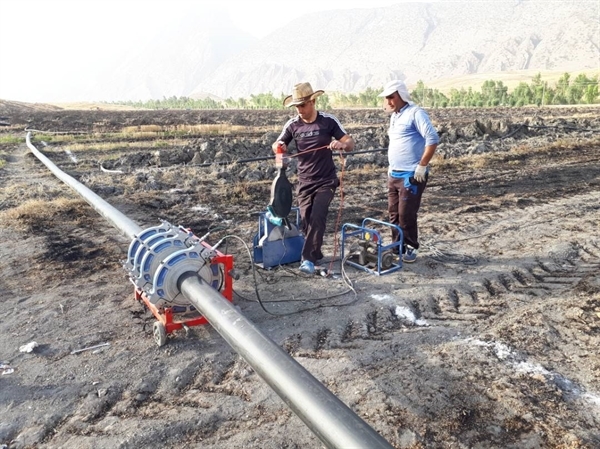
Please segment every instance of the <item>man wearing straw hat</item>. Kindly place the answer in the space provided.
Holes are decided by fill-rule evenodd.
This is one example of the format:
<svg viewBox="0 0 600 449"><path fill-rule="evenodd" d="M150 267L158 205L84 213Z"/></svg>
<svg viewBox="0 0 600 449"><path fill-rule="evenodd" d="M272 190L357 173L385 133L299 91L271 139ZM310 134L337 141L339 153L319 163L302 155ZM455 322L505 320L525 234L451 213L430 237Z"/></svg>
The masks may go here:
<svg viewBox="0 0 600 449"><path fill-rule="evenodd" d="M315 273L315 264L324 257L321 251L329 207L339 183L331 150L350 151L354 150L354 142L334 115L316 110L315 104L316 98L323 94L323 90L314 91L309 82L295 84L291 95L287 96L282 103L287 107L294 106L298 114L285 124L281 133L272 146L274 153L279 146L287 153L287 147L294 139L298 153L297 157L298 185L296 191L299 209L302 220L302 229L305 239L302 254L301 271L310 274Z"/></svg>
<svg viewBox="0 0 600 449"><path fill-rule="evenodd" d="M420 207L422 195L427 184L429 170L428 165L435 152L439 142L439 137L426 112L411 102L408 90L404 82L399 80L393 80L388 83L379 97L384 97L384 109L391 114L388 132L389 139L388 158L389 163L388 174L388 210L390 223L397 225L402 229L404 239L401 257L404 262L410 263L415 262L419 245L418 237L417 216ZM395 228L392 232L392 241L399 242L399 233Z"/></svg>

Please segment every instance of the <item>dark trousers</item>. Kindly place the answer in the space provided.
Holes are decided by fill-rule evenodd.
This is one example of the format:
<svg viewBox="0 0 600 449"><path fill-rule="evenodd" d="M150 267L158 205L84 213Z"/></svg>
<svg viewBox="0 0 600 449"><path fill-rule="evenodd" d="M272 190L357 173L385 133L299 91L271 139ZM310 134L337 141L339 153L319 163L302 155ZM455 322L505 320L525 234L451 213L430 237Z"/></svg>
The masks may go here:
<svg viewBox="0 0 600 449"><path fill-rule="evenodd" d="M413 180L413 185L416 186L416 192L412 193L409 189L405 187L403 178L394 178L388 175L388 206L389 222L398 226L402 229L404 240L404 246L401 252L405 251L405 246L409 245L415 249L419 249L418 234L417 217L421 202L422 195L426 187L427 181L419 183ZM392 241L395 242L399 241L399 232L393 228L392 231Z"/></svg>
<svg viewBox="0 0 600 449"><path fill-rule="evenodd" d="M324 258L321 249L326 228L326 222L330 203L334 197L336 189L339 184L338 178L318 185L312 184L305 184L299 183L297 191L297 199L302 221L301 225L305 240L302 252L302 260L307 260L314 263L318 260Z"/></svg>

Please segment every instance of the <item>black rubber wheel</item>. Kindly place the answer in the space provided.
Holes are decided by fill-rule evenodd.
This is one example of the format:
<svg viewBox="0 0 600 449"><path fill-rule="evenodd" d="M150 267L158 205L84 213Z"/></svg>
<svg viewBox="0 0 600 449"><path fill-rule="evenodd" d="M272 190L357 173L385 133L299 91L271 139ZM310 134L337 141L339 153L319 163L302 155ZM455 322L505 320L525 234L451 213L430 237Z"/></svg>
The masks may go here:
<svg viewBox="0 0 600 449"><path fill-rule="evenodd" d="M394 254L391 252L385 252L381 257L381 267L383 270L387 270L391 268L393 264L394 260Z"/></svg>
<svg viewBox="0 0 600 449"><path fill-rule="evenodd" d="M154 339L156 343L159 347L161 347L165 345L167 340L167 335L165 326L160 322L156 321L153 326L153 333Z"/></svg>

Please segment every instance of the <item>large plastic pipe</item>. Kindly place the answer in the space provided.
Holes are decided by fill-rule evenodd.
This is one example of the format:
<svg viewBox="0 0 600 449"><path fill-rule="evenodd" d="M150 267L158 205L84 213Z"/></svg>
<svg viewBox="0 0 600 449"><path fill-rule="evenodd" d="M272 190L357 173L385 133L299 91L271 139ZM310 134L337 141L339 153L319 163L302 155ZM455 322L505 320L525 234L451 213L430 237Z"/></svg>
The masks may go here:
<svg viewBox="0 0 600 449"><path fill-rule="evenodd" d="M212 289L206 290L207 284L194 273L182 274L179 280L180 291L196 307L201 310L203 315L232 348L241 355L307 426L330 448L355 448L374 449L393 448L390 444L385 440L277 344L258 329L231 304L223 299L219 293Z"/></svg>
<svg viewBox="0 0 600 449"><path fill-rule="evenodd" d="M394 449L391 445L279 346L245 317L229 302L195 273L189 272L179 277L178 284L182 294L209 322L234 350L238 353L283 400L292 410L329 449ZM25 139L29 148L58 178L71 187L90 204L93 208L131 239L143 229L89 189L70 176L60 170L31 144L29 132Z"/></svg>
<svg viewBox="0 0 600 449"><path fill-rule="evenodd" d="M67 174L62 171L36 148L30 141L31 132L26 133L26 141L27 145L32 152L55 176L75 190L81 197L101 215L131 240L144 229L142 228L122 213L112 206L91 190Z"/></svg>

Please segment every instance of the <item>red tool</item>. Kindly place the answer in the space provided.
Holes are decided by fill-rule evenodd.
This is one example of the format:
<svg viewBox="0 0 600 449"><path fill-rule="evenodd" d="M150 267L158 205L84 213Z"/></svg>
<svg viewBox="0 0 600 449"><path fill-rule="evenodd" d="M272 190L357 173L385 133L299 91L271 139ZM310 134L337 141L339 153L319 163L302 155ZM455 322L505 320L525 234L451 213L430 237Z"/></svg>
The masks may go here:
<svg viewBox="0 0 600 449"><path fill-rule="evenodd" d="M283 148L283 142L278 142L276 152L276 156L275 165L277 168L281 168L285 166L288 164L284 164L284 156L285 152Z"/></svg>

